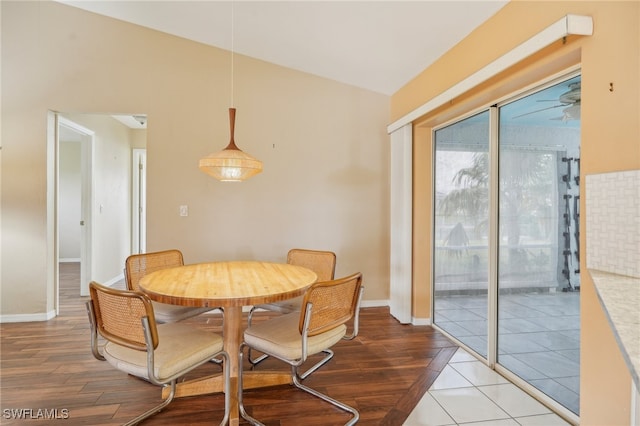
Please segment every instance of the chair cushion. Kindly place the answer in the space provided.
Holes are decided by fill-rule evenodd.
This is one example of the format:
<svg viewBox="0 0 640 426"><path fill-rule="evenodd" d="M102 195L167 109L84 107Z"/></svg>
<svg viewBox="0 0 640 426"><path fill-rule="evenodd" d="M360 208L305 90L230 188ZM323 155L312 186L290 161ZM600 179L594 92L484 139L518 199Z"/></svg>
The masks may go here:
<svg viewBox="0 0 640 426"><path fill-rule="evenodd" d="M151 301L154 309L154 315L158 323L162 323L177 322L212 310L214 309L206 307L204 308L196 308L162 303Z"/></svg>
<svg viewBox="0 0 640 426"><path fill-rule="evenodd" d="M271 311L285 313L300 312L303 299L303 296L299 296L291 299L283 300L283 301L257 305L256 308L265 309Z"/></svg>
<svg viewBox="0 0 640 426"><path fill-rule="evenodd" d="M244 335L245 342L254 349L288 360L299 360L302 356L302 339L299 330L299 326L300 312L294 312L292 313L280 316L261 322L245 330ZM344 324L333 329L317 335L308 338L308 343L307 354L312 355L329 348L341 340L346 333L347 328Z"/></svg>
<svg viewBox="0 0 640 426"><path fill-rule="evenodd" d="M213 333L198 329L192 326L178 323L158 324L159 345L154 352L154 370L156 378L162 382L167 382L174 376L184 374L195 366L214 358L216 354L223 349L223 340L221 336ZM105 359L116 368L136 376L148 379L147 358L147 352L129 348L109 342L105 345L104 352Z"/></svg>

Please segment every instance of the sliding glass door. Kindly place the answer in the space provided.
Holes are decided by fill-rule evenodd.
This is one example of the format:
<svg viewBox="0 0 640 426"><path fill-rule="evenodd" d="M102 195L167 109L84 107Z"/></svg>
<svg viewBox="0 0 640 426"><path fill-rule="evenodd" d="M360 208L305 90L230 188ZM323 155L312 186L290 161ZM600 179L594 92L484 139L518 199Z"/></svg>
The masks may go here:
<svg viewBox="0 0 640 426"><path fill-rule="evenodd" d="M580 91L580 76L551 86L499 108L499 210L500 236L498 252L498 363L574 413L579 414L580 320L579 295L579 233Z"/></svg>
<svg viewBox="0 0 640 426"><path fill-rule="evenodd" d="M487 332L489 253L488 237L489 223L489 112L486 111L436 131L435 138L435 181L434 280L434 323L483 356L487 357Z"/></svg>
<svg viewBox="0 0 640 426"><path fill-rule="evenodd" d="M579 414L579 342L580 328L579 291L580 287L579 254L580 75L548 85L530 94L494 107L435 131L435 174L433 317L434 324L498 368L507 370L514 378L575 414Z"/></svg>

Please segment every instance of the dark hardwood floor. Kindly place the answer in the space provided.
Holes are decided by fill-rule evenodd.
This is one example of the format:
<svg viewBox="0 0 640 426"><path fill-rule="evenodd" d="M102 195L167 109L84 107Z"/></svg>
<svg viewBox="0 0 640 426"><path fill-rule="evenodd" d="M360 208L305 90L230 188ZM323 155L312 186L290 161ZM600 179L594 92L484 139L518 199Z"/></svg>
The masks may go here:
<svg viewBox="0 0 640 426"><path fill-rule="evenodd" d="M60 316L46 322L0 324L0 424L119 425L160 402L160 388L114 369L107 363L96 360L91 353L89 343L89 327L84 305L85 298L79 296L79 269L77 264L61 264ZM304 383L359 409L361 425L401 425L457 349L456 345L431 327L402 325L389 315L388 308L362 308L360 335L352 341L343 341L334 347L335 359L307 379ZM249 412L267 425L316 425L320 426L342 425L349 419L349 415L322 401L291 386L279 386L245 392L245 404ZM222 416L223 399L221 394L176 399L162 412L142 423L146 425L216 425ZM203 315L186 321L199 327L221 333L221 321L218 315ZM188 379L219 371L220 366L210 363L192 372ZM260 364L259 369L288 369L283 364L272 359ZM273 313L256 313L256 320L265 320ZM42 416L53 416L59 419L42 422ZM21 413L29 419L15 419Z"/></svg>

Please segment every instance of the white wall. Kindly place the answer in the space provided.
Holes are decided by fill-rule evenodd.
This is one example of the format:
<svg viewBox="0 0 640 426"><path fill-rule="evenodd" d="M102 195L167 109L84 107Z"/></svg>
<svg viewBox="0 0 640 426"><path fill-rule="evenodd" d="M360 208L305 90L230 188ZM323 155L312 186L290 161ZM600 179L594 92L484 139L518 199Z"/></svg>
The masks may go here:
<svg viewBox="0 0 640 426"><path fill-rule="evenodd" d="M81 231L80 227L81 211L81 142L68 142L60 140L59 163L59 259L62 261L79 261L80 257L81 239Z"/></svg>

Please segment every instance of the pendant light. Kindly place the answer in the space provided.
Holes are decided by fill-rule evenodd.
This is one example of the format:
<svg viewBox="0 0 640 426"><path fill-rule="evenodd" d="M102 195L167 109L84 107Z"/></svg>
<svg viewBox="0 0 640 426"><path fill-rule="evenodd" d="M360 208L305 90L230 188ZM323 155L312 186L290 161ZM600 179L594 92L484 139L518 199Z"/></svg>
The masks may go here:
<svg viewBox="0 0 640 426"><path fill-rule="evenodd" d="M221 181L234 182L238 182L246 180L262 171L262 162L239 149L235 144L234 137L236 109L232 106L229 111L230 141L226 148L219 152L211 154L199 160L199 166L200 170ZM233 2L232 5L232 18L231 57L231 97L233 106L234 76L234 57L233 34L234 19L233 12Z"/></svg>
<svg viewBox="0 0 640 426"><path fill-rule="evenodd" d="M230 135L230 139L229 143L225 149L221 151L200 159L199 164L199 168L206 173L221 181L229 181L234 182L243 181L261 172L262 172L262 162L239 149L236 145L234 139L235 118L236 108L229 108Z"/></svg>

